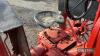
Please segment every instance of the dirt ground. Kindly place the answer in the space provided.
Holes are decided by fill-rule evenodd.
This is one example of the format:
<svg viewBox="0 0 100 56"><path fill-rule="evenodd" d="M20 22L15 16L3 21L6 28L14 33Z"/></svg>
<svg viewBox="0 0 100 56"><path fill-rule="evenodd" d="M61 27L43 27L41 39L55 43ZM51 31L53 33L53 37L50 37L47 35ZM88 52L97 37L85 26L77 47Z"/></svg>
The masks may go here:
<svg viewBox="0 0 100 56"><path fill-rule="evenodd" d="M27 38L29 45L30 48L32 46L30 45L36 46L37 36L38 32L42 30L42 28L35 23L37 22L34 22L33 18L34 16L37 12L49 10L50 11L57 11L55 12L59 11L57 9L57 0L9 0L9 2L12 7L15 11L17 16L18 16L19 20L20 18L23 23L24 28Z"/></svg>

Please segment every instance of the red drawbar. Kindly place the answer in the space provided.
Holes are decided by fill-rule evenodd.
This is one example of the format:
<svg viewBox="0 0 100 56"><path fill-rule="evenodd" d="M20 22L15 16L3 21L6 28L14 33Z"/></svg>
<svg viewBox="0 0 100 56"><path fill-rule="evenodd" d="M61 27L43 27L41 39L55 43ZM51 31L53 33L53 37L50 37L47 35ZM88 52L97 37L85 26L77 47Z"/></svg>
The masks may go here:
<svg viewBox="0 0 100 56"><path fill-rule="evenodd" d="M100 29L99 31L98 38L97 39L96 46L94 54L94 56L100 56Z"/></svg>
<svg viewBox="0 0 100 56"><path fill-rule="evenodd" d="M95 43L99 32L100 26L100 18L99 18L95 25L94 26L94 27L90 36L89 39L87 47L90 48L94 48L96 46L93 46L97 43Z"/></svg>
<svg viewBox="0 0 100 56"><path fill-rule="evenodd" d="M99 3L98 9L96 13L96 16L94 22L94 27L90 36L89 39L87 46L87 48L94 48L94 56L100 56L100 52L99 54L100 50L100 5ZM100 0L96 0L99 2L100 4Z"/></svg>

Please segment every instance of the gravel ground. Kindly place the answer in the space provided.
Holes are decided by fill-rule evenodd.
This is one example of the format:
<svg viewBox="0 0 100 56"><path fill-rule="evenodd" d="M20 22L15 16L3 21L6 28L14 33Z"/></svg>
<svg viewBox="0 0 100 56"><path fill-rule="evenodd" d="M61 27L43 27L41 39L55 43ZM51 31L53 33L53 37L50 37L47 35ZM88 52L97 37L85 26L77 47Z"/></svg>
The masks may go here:
<svg viewBox="0 0 100 56"><path fill-rule="evenodd" d="M34 15L38 12L41 11L47 11L45 10L53 11L57 11L55 12L59 11L57 9L57 0L9 0L9 4L10 3L12 7L15 11L18 17L19 18L20 18L23 23L23 24L27 38L29 45L30 48L32 44L33 45L36 46L36 41L38 32L42 30L42 28L37 25L35 21L34 23L34 20L32 20Z"/></svg>

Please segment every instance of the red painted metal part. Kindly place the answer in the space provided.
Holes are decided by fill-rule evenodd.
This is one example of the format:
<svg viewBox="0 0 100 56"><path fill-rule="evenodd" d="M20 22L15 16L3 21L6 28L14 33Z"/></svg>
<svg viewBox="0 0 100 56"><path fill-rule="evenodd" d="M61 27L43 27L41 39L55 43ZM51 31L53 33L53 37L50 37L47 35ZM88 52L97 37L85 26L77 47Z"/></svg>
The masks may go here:
<svg viewBox="0 0 100 56"><path fill-rule="evenodd" d="M100 52L99 54L100 50L100 37L99 39L100 35L100 17L99 17L95 25L94 26L94 27L91 34L89 38L90 38L88 42L87 48L94 48L94 56L100 56Z"/></svg>
<svg viewBox="0 0 100 56"><path fill-rule="evenodd" d="M72 34L70 35L74 35L73 36L77 41L77 36L75 32L73 24L70 22L71 21L66 18L66 23L67 21L69 25L71 30L72 30ZM67 28L66 27L66 29L67 29Z"/></svg>
<svg viewBox="0 0 100 56"><path fill-rule="evenodd" d="M96 45L94 53L94 56L100 56L100 30L99 28L99 33L98 33ZM99 20L99 22L100 22L100 21Z"/></svg>
<svg viewBox="0 0 100 56"><path fill-rule="evenodd" d="M65 55L62 51L57 48L53 48L49 49L49 50L46 54L45 56L65 56Z"/></svg>
<svg viewBox="0 0 100 56"><path fill-rule="evenodd" d="M100 56L100 52L99 54L100 50L100 37L99 39L100 35L100 18L99 18L94 26L94 27L90 36L89 39L87 46L87 48L94 48L94 56Z"/></svg>
<svg viewBox="0 0 100 56"><path fill-rule="evenodd" d="M96 13L96 16L94 22L94 27L88 41L87 48L94 48L94 56L100 56L100 52L99 54L100 50L100 37L99 39L100 35L100 0L97 0L99 3L98 9ZM87 56L92 56L90 55L89 55Z"/></svg>
<svg viewBox="0 0 100 56"><path fill-rule="evenodd" d="M95 25L94 26L94 27L91 34L89 38L90 38L88 42L88 43L87 47L90 48L94 48L96 43L95 42L97 38L99 32L100 26L100 18L99 18Z"/></svg>
<svg viewBox="0 0 100 56"><path fill-rule="evenodd" d="M68 56L72 55L73 56L78 56L76 55L81 56L81 54L77 52L77 48L84 47L84 45L76 45L76 43L79 44L81 43L77 43L74 37L72 37L72 33L73 31L71 29L63 31L62 29L58 28L54 28L50 29L46 29L41 32L39 32L38 37L38 45L42 44L42 48L47 49L44 51L43 52L45 52L45 55L42 56L63 56L68 55ZM36 52L38 51L35 51L31 52L36 54L34 56L39 53ZM68 48L71 49L68 47L72 47L72 49L71 50L67 50ZM72 28L76 31L79 29L76 28ZM72 39L67 39L69 37ZM72 46L75 45L75 47ZM40 52L41 54L41 51L39 51ZM34 48L33 49L34 51Z"/></svg>
<svg viewBox="0 0 100 56"><path fill-rule="evenodd" d="M31 52L31 56L43 56L46 51L45 47L41 44L40 44L35 48L33 48L29 51Z"/></svg>
<svg viewBox="0 0 100 56"><path fill-rule="evenodd" d="M88 47L89 48L93 48L94 47L94 43L97 44L95 42L97 38L98 32L99 34L100 22L100 17L99 19L100 15L100 5L99 3L98 9L96 13L96 16L94 22L94 27L91 34L89 38L90 38L88 42L87 48ZM100 0L98 0L98 1L99 1Z"/></svg>
<svg viewBox="0 0 100 56"><path fill-rule="evenodd" d="M38 45L37 48L34 48L31 50L32 56L64 56L64 53L63 52L62 53L60 49L56 48L55 46L56 46L54 43L59 42L59 40L61 40L61 38L64 38L66 34L58 29L45 29L45 30L39 33L39 35L38 35ZM58 35L58 31L60 31L59 33L59 35ZM49 37L51 37L51 39ZM61 32L61 34L60 33ZM47 35L49 35L47 36ZM60 36L58 37L58 36ZM47 34L47 35L46 35ZM49 36L49 37L48 36ZM50 40L49 39L50 39Z"/></svg>
<svg viewBox="0 0 100 56"><path fill-rule="evenodd" d="M9 56L7 52L7 50L0 36L0 56Z"/></svg>
<svg viewBox="0 0 100 56"><path fill-rule="evenodd" d="M85 22L84 20L80 27L80 31L82 31L82 29L86 24L88 21L89 20L85 20Z"/></svg>
<svg viewBox="0 0 100 56"><path fill-rule="evenodd" d="M55 42L57 44L64 40L65 38L68 38L68 37L66 37L68 35L63 31L58 28L55 28L55 29L45 29L45 30L39 33L38 42L41 43L46 46L45 47L48 49L51 48L52 46L55 46ZM46 35L46 34L48 34ZM60 41L60 42L59 42ZM57 45L58 46L58 45Z"/></svg>
<svg viewBox="0 0 100 56"><path fill-rule="evenodd" d="M96 0L99 2L100 2L100 0Z"/></svg>

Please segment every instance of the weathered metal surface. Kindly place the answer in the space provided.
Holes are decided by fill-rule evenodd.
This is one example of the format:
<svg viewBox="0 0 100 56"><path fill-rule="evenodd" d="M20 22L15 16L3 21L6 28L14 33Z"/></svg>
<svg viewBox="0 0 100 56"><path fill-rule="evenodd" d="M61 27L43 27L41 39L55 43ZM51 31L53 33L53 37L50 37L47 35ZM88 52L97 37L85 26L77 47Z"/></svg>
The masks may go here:
<svg viewBox="0 0 100 56"><path fill-rule="evenodd" d="M18 27L22 25L20 21L20 19L19 21L11 7L7 1L8 0L0 0L0 32L3 32L14 28Z"/></svg>
<svg viewBox="0 0 100 56"><path fill-rule="evenodd" d="M22 25L21 27L16 28L12 30L5 32L8 33L9 36L13 47L14 54L18 55L19 54L22 56L31 56L29 48L27 41L27 39L24 32Z"/></svg>

